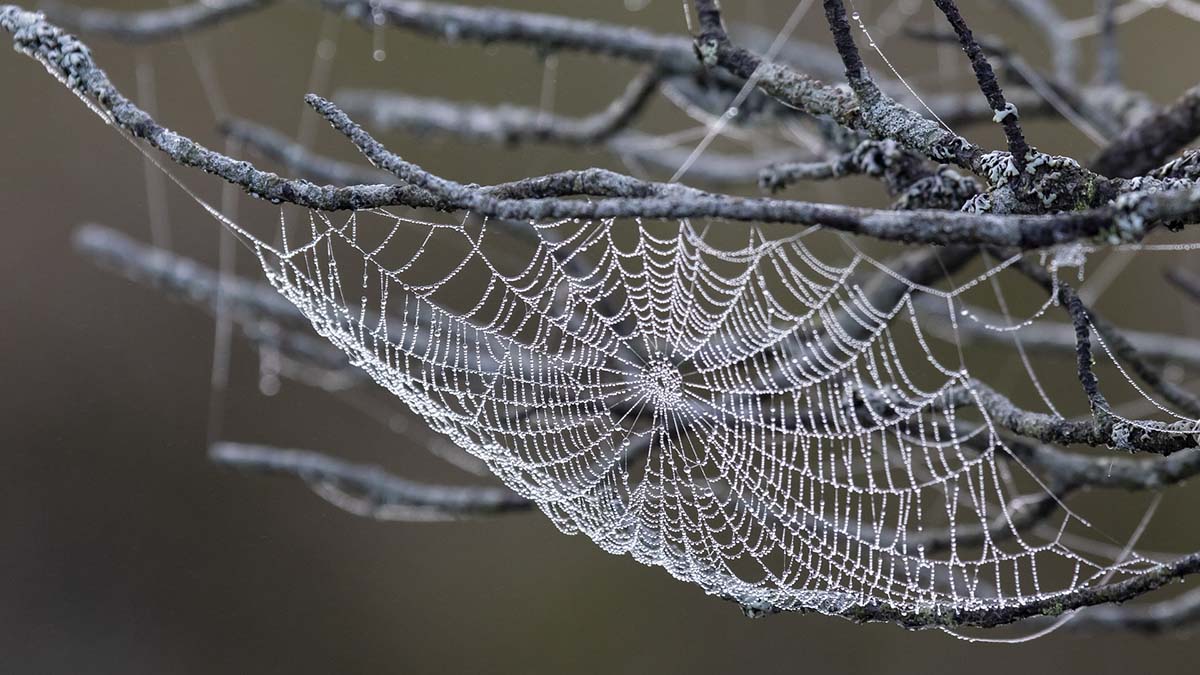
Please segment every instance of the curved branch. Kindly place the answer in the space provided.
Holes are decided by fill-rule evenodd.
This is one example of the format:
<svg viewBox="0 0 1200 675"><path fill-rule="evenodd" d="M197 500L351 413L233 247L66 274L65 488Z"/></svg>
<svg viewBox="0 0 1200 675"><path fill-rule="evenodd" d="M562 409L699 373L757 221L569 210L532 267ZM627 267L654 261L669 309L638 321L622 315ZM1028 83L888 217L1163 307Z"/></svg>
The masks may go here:
<svg viewBox="0 0 1200 675"><path fill-rule="evenodd" d="M275 130L246 120L228 119L219 123L219 131L228 138L238 141L267 158L280 164L289 171L311 180L342 186L380 184L394 181L393 177L386 173L372 168L335 160L318 154Z"/></svg>
<svg viewBox="0 0 1200 675"><path fill-rule="evenodd" d="M512 143L533 141L577 145L603 142L605 149L618 157L673 172L689 158L690 150L664 145L662 139L630 129L621 130L617 133L596 135L595 130L609 126L608 122L597 123L605 113L589 118L577 119L512 105L490 107L371 90L355 90L336 93L334 100L342 110L377 131L402 130L416 135L439 134L470 141L497 143ZM700 157L688 172L693 179L715 184L753 183L762 167L772 163L796 159L795 151L784 150L761 155L740 155L710 152Z"/></svg>
<svg viewBox="0 0 1200 675"><path fill-rule="evenodd" d="M1010 152L1019 171L1023 170L1030 151L1019 122L1019 115L1015 106L1006 101L992 68L983 50L973 35L953 0L934 0L935 4L944 15L956 34L962 48L970 61L980 89L995 113L1004 130Z"/></svg>
<svg viewBox="0 0 1200 675"><path fill-rule="evenodd" d="M857 622L888 622L911 628L971 626L985 628L1000 626L1039 616L1058 616L1068 611L1104 604L1122 602L1156 590L1177 579L1200 572L1200 551L1182 557L1155 570L1135 575L1121 581L1055 595L1020 605L974 609L934 608L921 612L904 612L875 602L845 610L839 615Z"/></svg>
<svg viewBox="0 0 1200 675"><path fill-rule="evenodd" d="M455 518L529 511L534 503L506 488L496 487L466 487L424 484L397 477L378 467L351 463L315 452L237 443L217 443L210 448L209 457L216 463L238 469L298 477L316 488L331 487L355 501L343 502L354 514L390 519L404 519ZM338 494L324 493L336 498ZM356 508L365 505L367 509Z"/></svg>
<svg viewBox="0 0 1200 675"><path fill-rule="evenodd" d="M522 199L498 198L484 190L441 179L405 161L390 167L413 179L400 185L319 186L307 181L289 180L213 151L162 126L122 95L93 61L84 44L36 15L10 5L0 7L0 26L14 34L14 46L44 64L72 90L95 103L119 127L144 140L181 165L201 168L245 189L250 195L320 210L353 210L396 205L454 210L469 209L486 216L517 221L556 218L603 218L636 217L667 219L705 217L733 220L814 225L896 241L948 244L967 243L1023 248L1035 248L1097 235L1115 229L1131 239L1140 236L1136 226L1168 218L1190 217L1200 204L1200 187L1138 195L1124 204L1050 216L1009 216L931 211L896 212L771 199L744 199L667 184L650 183L608 172L576 172L594 179L578 191ZM643 195L587 201L560 198L580 194ZM342 114L326 102L316 104L333 119ZM540 179L566 188L579 184L572 181L555 182L553 176ZM1134 210L1138 220L1128 222L1130 209Z"/></svg>
<svg viewBox="0 0 1200 675"><path fill-rule="evenodd" d="M1155 635L1189 628L1200 622L1200 589L1196 589L1175 598L1149 604L1096 607L1086 610L1073 619L1069 627L1075 631L1120 630Z"/></svg>
<svg viewBox="0 0 1200 675"><path fill-rule="evenodd" d="M214 26L274 4L275 0L210 0L158 9L134 11L120 11L79 7L52 0L43 0L40 8L50 19L75 31L100 35L124 42L141 43L168 39Z"/></svg>

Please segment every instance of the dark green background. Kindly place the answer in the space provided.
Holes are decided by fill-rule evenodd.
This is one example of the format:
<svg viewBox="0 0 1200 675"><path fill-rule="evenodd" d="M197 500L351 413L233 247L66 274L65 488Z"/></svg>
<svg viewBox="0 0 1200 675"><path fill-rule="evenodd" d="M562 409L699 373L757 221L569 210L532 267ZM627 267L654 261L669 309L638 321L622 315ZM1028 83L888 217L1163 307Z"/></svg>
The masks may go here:
<svg viewBox="0 0 1200 675"><path fill-rule="evenodd" d="M837 672L1110 673L1195 671L1197 644L1185 637L1080 636L1063 633L1021 646L970 645L940 634L796 615L749 621L734 607L630 559L606 555L584 538L562 536L539 514L451 524L381 524L336 511L294 482L239 475L213 467L204 459L213 332L209 316L95 268L70 250L69 235L78 223L96 221L148 240L142 157L27 58L3 49L0 65L0 412L0 671L16 673L421 672ZM230 390L219 406L224 438L325 450L382 463L407 475L443 479L453 475L418 449L421 433L401 438L351 406L291 382L272 398L259 394L257 355L240 341L234 349ZM347 23L342 29L334 85L387 87L428 96L537 105L542 79L540 62L528 49L448 47L398 31L387 34L387 61L370 61L371 35ZM321 13L302 2L284 4L207 33L193 47L210 54L232 111L291 133L297 126ZM181 43L134 49L95 38L94 54L119 85L132 95L137 58L154 62L161 121L220 148L208 103ZM397 151L443 175L482 183L595 164L622 167L606 156L539 147L510 151L395 135L383 138ZM1126 73L1160 102L1195 82L1200 26L1161 11L1122 27ZM1102 302L1125 325L1176 331L1196 329L1192 307L1161 287L1157 261L1135 267ZM566 55L560 61L557 111L582 113L602 107L635 69ZM618 2L508 2L504 5L619 21L683 33L680 0L653 0L645 11L629 12ZM176 189L171 190L171 233L177 250L214 262L218 228ZM1197 548L1193 498L1168 497L1145 542L1154 548ZM962 4L978 31L1003 35L1042 65L1045 54L1029 29L987 0ZM919 87L935 88L933 49L895 40L886 50ZM1030 139L1044 150L1087 157L1092 147L1066 124L1029 123ZM879 191L868 182L791 192L811 199L880 203ZM757 0L731 12L779 26L791 3ZM1135 523L1146 499L1119 496L1088 499L1099 512L1122 513ZM677 128L679 118L660 102L641 126L652 131ZM242 217L270 233L276 211L243 202ZM214 203L220 188L204 176L179 173ZM348 147L321 127L319 147L350 158ZM823 40L819 2L799 33ZM971 129L972 138L1000 147L995 128ZM889 3L858 2L868 15ZM1075 16L1091 8L1090 0L1073 1ZM964 61L954 86L969 85ZM1013 361L992 364L1012 373ZM1068 380L1056 392L1074 392Z"/></svg>

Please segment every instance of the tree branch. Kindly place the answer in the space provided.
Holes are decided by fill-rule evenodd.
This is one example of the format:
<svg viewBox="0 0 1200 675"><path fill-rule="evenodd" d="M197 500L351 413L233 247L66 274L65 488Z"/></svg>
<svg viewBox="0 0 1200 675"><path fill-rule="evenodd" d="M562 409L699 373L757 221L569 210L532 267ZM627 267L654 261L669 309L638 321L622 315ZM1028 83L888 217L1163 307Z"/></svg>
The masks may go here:
<svg viewBox="0 0 1200 675"><path fill-rule="evenodd" d="M351 463L313 452L239 443L217 443L210 448L209 457L218 464L244 470L297 477L316 488L333 487L339 492L318 492L324 496L335 498L330 500L356 514L391 520L424 520L432 518L457 518L529 511L534 503L506 488L494 487L465 487L423 484L397 477L378 467ZM337 496L350 496L350 501L338 501Z"/></svg>
<svg viewBox="0 0 1200 675"><path fill-rule="evenodd" d="M335 160L319 155L288 137L272 129L246 120L228 119L219 123L219 131L228 138L235 140L266 158L278 163L286 169L310 180L341 186L384 184L395 180L390 174L372 168ZM430 202L437 201L429 197Z"/></svg>
<svg viewBox="0 0 1200 675"><path fill-rule="evenodd" d="M190 4L180 4L168 8L134 11L119 11L78 7L53 0L42 0L40 7L49 19L78 32L101 35L124 42L143 43L169 39L217 25L274 4L276 0L207 0Z"/></svg>
<svg viewBox="0 0 1200 675"><path fill-rule="evenodd" d="M1103 606L1088 609L1074 618L1069 625L1070 630L1085 632L1105 630L1112 631L1128 631L1150 635L1158 635L1192 627L1200 621L1200 589L1195 589L1175 598L1148 604Z"/></svg>
<svg viewBox="0 0 1200 675"><path fill-rule="evenodd" d="M616 156L673 172L689 158L690 150L665 145L662 139L627 128L597 135L594 130L610 126L605 113L582 119L567 117L519 106L488 107L379 91L354 90L336 93L334 100L343 111L379 132L401 130L416 135L439 134L470 141L507 144L533 141L574 145L599 143ZM797 156L795 151L783 150L759 155L739 155L711 152L701 156L688 172L692 178L714 184L753 183L762 167L775 162L791 160Z"/></svg>
<svg viewBox="0 0 1200 675"><path fill-rule="evenodd" d="M405 162L395 165L416 181L399 185L317 186L307 181L287 180L213 151L162 126L120 94L93 61L85 46L38 16L12 6L0 7L0 26L14 34L14 46L43 63L75 92L95 102L118 126L143 139L181 165L201 168L241 187L254 196L321 210L354 210L397 205L455 210L469 209L486 216L516 221L556 218L607 218L634 217L667 219L708 217L732 220L816 225L896 241L948 244L967 243L1023 248L1035 248L1115 231L1125 238L1137 239L1146 223L1192 217L1200 202L1200 188L1135 194L1123 204L1049 216L1007 216L929 211L898 212L768 199L747 199L703 192L675 185L649 183L618 174L587 172L589 179L576 194L654 195L590 201L557 198L568 194L544 194L528 199L496 198L487 191L444 180ZM563 188L579 184L578 180L558 181L552 176L538 179Z"/></svg>
<svg viewBox="0 0 1200 675"><path fill-rule="evenodd" d="M1131 177L1143 174L1155 168L1173 154L1200 136L1200 84L1186 91L1180 98L1123 132L1096 156L1091 163L1094 170L1103 175L1113 177Z"/></svg>
<svg viewBox="0 0 1200 675"><path fill-rule="evenodd" d="M935 4L942 12L954 30L964 51L970 61L980 89L996 115L994 119L1002 125L1013 160L1020 171L1024 171L1026 159L1030 151L1019 122L1019 115L1016 107L1005 100L1003 93L991 66L982 50L953 0L934 0Z"/></svg>

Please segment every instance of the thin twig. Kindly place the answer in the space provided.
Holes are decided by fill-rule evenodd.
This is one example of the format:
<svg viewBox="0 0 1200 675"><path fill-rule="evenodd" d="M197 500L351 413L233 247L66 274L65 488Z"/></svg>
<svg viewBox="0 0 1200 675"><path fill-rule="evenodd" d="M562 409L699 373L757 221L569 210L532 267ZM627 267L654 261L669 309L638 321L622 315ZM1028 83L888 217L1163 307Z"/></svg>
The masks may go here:
<svg viewBox="0 0 1200 675"><path fill-rule="evenodd" d="M434 518L455 518L529 511L534 503L504 487L466 487L424 484L397 477L378 467L351 463L315 452L238 443L217 443L210 448L209 457L218 464L239 469L298 477L316 488L332 487L355 501L337 503L351 508L358 515L369 515L377 518L415 520ZM365 513L355 505L368 505Z"/></svg>
<svg viewBox="0 0 1200 675"><path fill-rule="evenodd" d="M228 119L219 123L219 130L227 137L237 141L246 147L279 164L290 172L313 181L341 186L382 184L391 182L395 179L386 173L373 168L339 161L318 154L281 133L267 127L246 120Z"/></svg>
<svg viewBox="0 0 1200 675"><path fill-rule="evenodd" d="M1127 330L1123 333L1145 358L1164 363L1181 362L1194 367L1200 367L1200 340L1167 334ZM1073 326L1065 323L1048 321L1035 323L1021 327L1020 336L1021 344L1026 350L1058 355L1068 352L1073 353L1076 346ZM954 324L959 332L974 339L1009 345L1013 343L1013 332L999 329L1009 327L1011 321L1008 317L974 306L963 306L970 320L959 319ZM923 315L934 315L948 319L944 329L938 328L938 334L952 340L953 336L949 329L950 314L945 302L921 298L918 304Z"/></svg>
<svg viewBox="0 0 1200 675"><path fill-rule="evenodd" d="M1101 29L1096 49L1096 82L1103 86L1120 86L1120 52L1117 42L1117 26L1115 15L1117 0L1096 0L1096 12L1101 22Z"/></svg>
<svg viewBox="0 0 1200 675"><path fill-rule="evenodd" d="M994 72L983 51L953 0L934 0L935 4L942 12L954 30L964 51L970 61L980 89L995 113L997 121L1002 125L1008 144L1009 150L1018 169L1023 171L1030 149L1025 139L1019 120L1019 114L1016 107L1005 99Z"/></svg>
<svg viewBox="0 0 1200 675"><path fill-rule="evenodd" d="M169 39L214 26L274 4L276 0L209 0L157 9L134 11L120 11L98 8L83 8L51 0L42 0L39 8L53 21L78 32L100 35L125 42L141 43Z"/></svg>

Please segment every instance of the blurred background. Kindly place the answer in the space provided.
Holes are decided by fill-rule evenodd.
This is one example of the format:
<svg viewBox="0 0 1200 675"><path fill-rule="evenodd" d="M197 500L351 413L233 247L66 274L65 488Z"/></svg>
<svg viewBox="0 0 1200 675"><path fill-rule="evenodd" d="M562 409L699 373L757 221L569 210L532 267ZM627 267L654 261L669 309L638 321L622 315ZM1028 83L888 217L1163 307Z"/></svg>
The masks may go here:
<svg viewBox="0 0 1200 675"><path fill-rule="evenodd" d="M0 51L0 200L4 232L0 255L0 647L0 670L13 673L416 672L886 672L1065 673L1192 672L1198 647L1185 635L1158 638L1060 633L1021 646L969 644L937 632L913 633L888 625L861 626L821 616L785 615L756 620L661 571L601 551L585 538L562 536L538 513L456 523L379 523L349 515L323 502L298 482L225 471L206 460L206 442L215 428L219 438L332 452L428 480L467 481L420 448L431 440L396 404L386 415L287 380L263 387L259 355L245 341L234 340L228 387L222 396L211 396L214 326L210 315L96 267L73 252L70 235L80 223L96 222L151 241L143 157L28 58ZM313 2L284 2L191 38L136 48L89 38L95 57L127 95L136 94L139 63L155 85L159 120L213 148L224 146L214 124L222 109L290 133L300 128L313 54L327 19ZM385 34L383 62L371 58L378 39L349 21L340 24L330 86L381 88L473 102L536 106L546 100L543 58L527 48L447 45L398 30ZM394 134L381 137L396 151L440 174L467 182L488 183L587 165L626 168L607 154L536 145L510 149ZM1200 24L1154 10L1120 27L1126 81L1164 103L1195 82ZM1189 260L1156 258L1127 267L1098 304L1123 326L1195 335L1194 307L1161 285L1161 267ZM553 110L577 116L600 109L621 91L636 67L563 53L555 64ZM563 13L686 34L679 0L564 2L497 0L504 7ZM920 91L962 90L971 83L965 59L948 79L936 48L894 36L885 45L886 54ZM215 265L219 227L172 185L167 220L171 249ZM1000 35L1038 67L1047 64L1046 51L1030 28L992 0L964 0L961 7L978 32ZM1185 489L1168 497L1142 542L1151 549L1186 551L1200 547L1192 513L1200 502ZM1072 126L1048 118L1026 124L1031 141L1045 151L1088 158L1095 147ZM883 205L883 191L868 181L792 189L789 197ZM1085 497L1127 530L1143 513L1146 495ZM778 28L793 3L752 0L730 10L732 17ZM657 133L680 127L679 111L658 100L637 126ZM239 218L271 233L279 211L242 198ZM176 170L203 198L219 204L221 186L204 175ZM317 149L353 160L350 146L318 123ZM796 32L809 40L827 39L818 3ZM1001 148L999 133L990 125L965 130L973 140ZM102 6L127 9L162 6L157 0L106 0ZM1071 18L1092 12L1091 0L1058 3ZM857 0L865 18L879 15L892 2ZM256 275L256 265L243 250L238 270ZM1051 383L1057 392L1074 392L1076 382ZM210 63L214 77L206 84L196 74ZM1083 39L1086 74L1093 42ZM912 20L931 24L928 6Z"/></svg>

